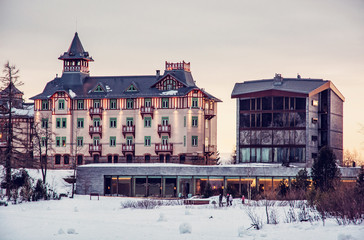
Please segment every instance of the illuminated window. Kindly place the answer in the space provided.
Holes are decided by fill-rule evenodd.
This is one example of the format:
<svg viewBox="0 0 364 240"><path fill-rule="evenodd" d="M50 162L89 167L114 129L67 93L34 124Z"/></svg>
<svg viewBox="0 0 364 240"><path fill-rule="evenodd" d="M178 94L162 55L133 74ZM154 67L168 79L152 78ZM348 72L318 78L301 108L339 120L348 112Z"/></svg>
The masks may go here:
<svg viewBox="0 0 364 240"><path fill-rule="evenodd" d="M318 106L318 100L312 100L312 105L314 106Z"/></svg>
<svg viewBox="0 0 364 240"><path fill-rule="evenodd" d="M62 146L62 147L66 147L66 137L62 137L62 144L61 142Z"/></svg>

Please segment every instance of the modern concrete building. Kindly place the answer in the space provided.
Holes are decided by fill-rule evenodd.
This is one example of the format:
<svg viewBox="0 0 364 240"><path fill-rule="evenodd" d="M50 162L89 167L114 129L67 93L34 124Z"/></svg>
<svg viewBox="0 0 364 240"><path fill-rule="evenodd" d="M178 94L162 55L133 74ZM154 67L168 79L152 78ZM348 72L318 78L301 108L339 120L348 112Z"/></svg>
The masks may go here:
<svg viewBox="0 0 364 240"><path fill-rule="evenodd" d="M331 81L319 79L303 79L298 74L297 78L283 78L279 73L272 79L246 81L235 85L231 97L237 100L237 118L236 135L237 163L245 163L254 162L287 164L294 163L299 166L310 167L317 156L321 147L326 145L333 149L340 165L343 158L343 107L344 97Z"/></svg>
<svg viewBox="0 0 364 240"><path fill-rule="evenodd" d="M183 62L177 63L165 62L165 70L162 75L158 69L155 75L94 77L90 75L89 63L95 60L84 49L76 32L68 51L58 58L63 61L63 75L48 82L42 93L31 98L35 101L35 121L42 128L49 128L54 136L49 153L51 167L58 168L70 168L74 158L78 165L88 163L161 163L215 164L217 151L217 104L220 100L211 95L201 88L197 87L190 70L190 63Z"/></svg>

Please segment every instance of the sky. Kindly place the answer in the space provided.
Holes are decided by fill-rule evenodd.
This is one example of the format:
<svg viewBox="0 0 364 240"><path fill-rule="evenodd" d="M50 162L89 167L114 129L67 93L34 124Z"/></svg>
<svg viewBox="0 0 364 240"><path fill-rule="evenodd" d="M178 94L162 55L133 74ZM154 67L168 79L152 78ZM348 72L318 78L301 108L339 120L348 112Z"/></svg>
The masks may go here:
<svg viewBox="0 0 364 240"><path fill-rule="evenodd" d="M191 62L191 71L197 85L223 101L218 106L218 150L222 153L232 152L236 139L236 102L230 96L235 83L250 80L273 78L276 72L285 77L296 77L298 73L304 78L320 78L332 81L345 97L344 110L344 149L361 151L364 158L364 134L359 132L364 121L364 78L364 0L358 0L274 0L253 1L249 0L205 1L188 0L180 1L154 0L126 1L56 0L52 1L0 0L0 65L5 64L8 60L20 70L20 79L25 83L21 88L27 99L43 91L46 83L62 73L62 63L58 58L63 52L67 51L76 30L84 47L96 61L90 64L91 75L96 76L141 75L153 75L157 69L164 70L165 61L174 62L184 61Z"/></svg>

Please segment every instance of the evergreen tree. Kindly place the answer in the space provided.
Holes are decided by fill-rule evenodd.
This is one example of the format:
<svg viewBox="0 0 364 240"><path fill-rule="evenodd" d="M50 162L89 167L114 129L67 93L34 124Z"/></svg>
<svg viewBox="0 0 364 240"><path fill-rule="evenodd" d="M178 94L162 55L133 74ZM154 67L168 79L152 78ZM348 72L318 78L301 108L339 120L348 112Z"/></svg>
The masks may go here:
<svg viewBox="0 0 364 240"><path fill-rule="evenodd" d="M336 163L336 157L332 150L329 147L325 146L319 151L319 157L315 160L311 170L311 174L313 182L315 188L325 192L334 188L335 183L340 179L340 171Z"/></svg>
<svg viewBox="0 0 364 240"><path fill-rule="evenodd" d="M310 182L308 174L306 167L305 169L301 169L297 174L296 177L296 181L292 183L293 187L297 190L302 190L306 192L310 184Z"/></svg>
<svg viewBox="0 0 364 240"><path fill-rule="evenodd" d="M287 181L286 179L282 179L284 180L280 181L278 188L278 193L281 197L285 197L287 194L289 190L289 185L288 187Z"/></svg>
<svg viewBox="0 0 364 240"><path fill-rule="evenodd" d="M355 190L360 199L363 199L364 197L364 167L362 167L358 176L357 175L356 187L355 185Z"/></svg>

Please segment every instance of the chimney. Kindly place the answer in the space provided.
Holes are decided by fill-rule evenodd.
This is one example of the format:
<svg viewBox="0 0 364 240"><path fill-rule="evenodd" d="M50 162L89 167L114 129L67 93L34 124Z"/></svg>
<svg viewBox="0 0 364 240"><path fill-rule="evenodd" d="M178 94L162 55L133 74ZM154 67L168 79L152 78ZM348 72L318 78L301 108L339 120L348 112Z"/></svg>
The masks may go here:
<svg viewBox="0 0 364 240"><path fill-rule="evenodd" d="M281 75L282 74L278 74L276 73L274 78L273 81L273 85L275 86L279 86L283 84L283 79Z"/></svg>
<svg viewBox="0 0 364 240"><path fill-rule="evenodd" d="M301 75L298 73L297 75L297 79L301 79Z"/></svg>
<svg viewBox="0 0 364 240"><path fill-rule="evenodd" d="M160 70L156 70L156 78L157 80L160 76Z"/></svg>

